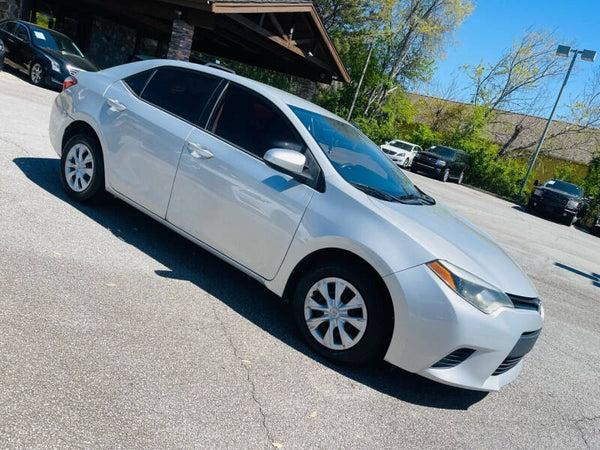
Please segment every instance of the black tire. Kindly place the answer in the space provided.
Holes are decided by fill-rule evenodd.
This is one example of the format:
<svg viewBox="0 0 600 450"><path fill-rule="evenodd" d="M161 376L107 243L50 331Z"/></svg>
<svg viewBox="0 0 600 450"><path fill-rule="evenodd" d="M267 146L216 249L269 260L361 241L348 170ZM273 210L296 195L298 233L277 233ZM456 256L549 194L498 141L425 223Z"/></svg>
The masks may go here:
<svg viewBox="0 0 600 450"><path fill-rule="evenodd" d="M29 74L29 78L31 83L36 86L44 86L45 72L44 66L41 62L37 61L31 65Z"/></svg>
<svg viewBox="0 0 600 450"><path fill-rule="evenodd" d="M575 215L569 216L567 216L564 220L564 224L569 227L570 227L576 223L577 219L576 213Z"/></svg>
<svg viewBox="0 0 600 450"><path fill-rule="evenodd" d="M464 171L462 171L459 176L457 180L457 184L462 184L464 177Z"/></svg>
<svg viewBox="0 0 600 450"><path fill-rule="evenodd" d="M86 202L97 198L104 193L104 170L103 157L100 145L96 137L88 134L77 134L68 140L62 150L60 169L60 178L64 189L69 196L79 202ZM87 182L87 187L80 191L70 185L66 172L67 160L72 163L74 162L69 152L78 145L83 146L89 151L84 154L87 159L87 154L91 155L92 163L82 164L82 169L88 170L92 170L92 175L82 175L82 181Z"/></svg>
<svg viewBox="0 0 600 450"><path fill-rule="evenodd" d="M381 358L389 345L393 326L393 309L387 295L373 278L376 274L364 269L361 265L342 261L327 263L310 271L301 278L296 287L293 299L293 312L298 326L303 337L316 352L327 358L340 363L363 364ZM351 284L358 292L363 299L366 310L367 325L364 332L354 345L346 349L331 349L320 343L311 333L305 320L305 300L311 289L318 281L333 277L341 279ZM337 334L337 340L341 342L340 331L336 328ZM351 326L348 331L353 331ZM329 326L326 322L325 327Z"/></svg>
<svg viewBox="0 0 600 450"><path fill-rule="evenodd" d="M450 174L450 169L448 168L446 168L442 174L440 180L443 182L447 182L449 178Z"/></svg>
<svg viewBox="0 0 600 450"><path fill-rule="evenodd" d="M533 212L533 208L530 202L528 200L528 202L525 206L525 208L524 208L526 212L532 214Z"/></svg>

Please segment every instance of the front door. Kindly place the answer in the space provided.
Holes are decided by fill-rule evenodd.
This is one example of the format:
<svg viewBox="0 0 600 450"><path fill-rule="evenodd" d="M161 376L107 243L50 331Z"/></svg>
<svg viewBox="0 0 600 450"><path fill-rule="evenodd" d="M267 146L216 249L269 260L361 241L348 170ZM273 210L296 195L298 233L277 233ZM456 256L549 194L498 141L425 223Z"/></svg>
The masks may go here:
<svg viewBox="0 0 600 450"><path fill-rule="evenodd" d="M143 73L115 83L107 91L101 113L101 128L105 130L107 171L107 182L116 191L160 217L165 217L178 163L185 143L193 127L200 119L203 109L220 80L215 77L206 77L198 72L169 67L163 67L154 72Z"/></svg>
<svg viewBox="0 0 600 450"><path fill-rule="evenodd" d="M205 131L196 128L190 135L181 159L175 182L167 216L168 221L266 279L273 279L282 262L313 193L313 189L266 165L262 158L267 149L278 147L289 148L305 152L308 162L305 170L317 177L319 169L293 126L275 106L261 96L232 83L226 91Z"/></svg>

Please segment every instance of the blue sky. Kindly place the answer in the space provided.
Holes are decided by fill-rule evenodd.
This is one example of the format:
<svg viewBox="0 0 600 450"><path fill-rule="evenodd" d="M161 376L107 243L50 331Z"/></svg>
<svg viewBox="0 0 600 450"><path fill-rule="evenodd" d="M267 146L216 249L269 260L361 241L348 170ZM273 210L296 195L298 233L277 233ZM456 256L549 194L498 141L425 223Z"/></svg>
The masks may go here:
<svg viewBox="0 0 600 450"><path fill-rule="evenodd" d="M479 0L472 14L465 21L455 34L455 45L449 47L446 52L446 59L438 60L438 67L430 84L416 89L421 92L434 91L443 89L455 79L459 90L458 94L465 96L466 92L459 92L469 81L461 70L463 64L476 65L482 61L493 62L499 59L504 50L522 35L523 31L529 28L537 29L542 28L553 30L561 42L574 42L577 47L595 50L600 53L600 0ZM566 114L567 110L564 106L578 94L582 92L584 84L600 66L600 54L594 63L578 60L561 99L558 114ZM561 80L556 86L554 92L558 93ZM550 113L551 103L546 113Z"/></svg>

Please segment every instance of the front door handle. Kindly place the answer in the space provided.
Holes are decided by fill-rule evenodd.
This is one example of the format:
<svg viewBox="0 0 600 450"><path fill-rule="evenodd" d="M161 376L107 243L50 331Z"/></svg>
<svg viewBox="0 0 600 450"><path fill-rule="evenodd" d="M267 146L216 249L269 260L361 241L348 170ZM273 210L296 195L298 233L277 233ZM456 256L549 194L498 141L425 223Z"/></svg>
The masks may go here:
<svg viewBox="0 0 600 450"><path fill-rule="evenodd" d="M197 158L208 159L213 157L213 153L209 150L201 145L193 142L187 142L187 148L192 157Z"/></svg>
<svg viewBox="0 0 600 450"><path fill-rule="evenodd" d="M119 101L115 99L109 98L108 97L106 101L110 108L112 111L120 112L124 111L128 108Z"/></svg>

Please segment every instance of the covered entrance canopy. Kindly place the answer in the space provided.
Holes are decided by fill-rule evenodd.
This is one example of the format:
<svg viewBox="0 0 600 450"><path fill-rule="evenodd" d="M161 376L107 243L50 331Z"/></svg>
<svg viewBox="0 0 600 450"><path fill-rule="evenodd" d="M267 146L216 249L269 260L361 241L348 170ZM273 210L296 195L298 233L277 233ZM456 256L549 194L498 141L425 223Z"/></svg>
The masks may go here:
<svg viewBox="0 0 600 450"><path fill-rule="evenodd" d="M172 35L171 46L177 45L177 40L192 41L191 49L218 57L229 59L329 84L334 80L350 82L349 76L311 1L307 0L140 0L80 0L79 5L93 7L96 12L106 11L113 17L120 17L138 28L150 29L160 33Z"/></svg>

